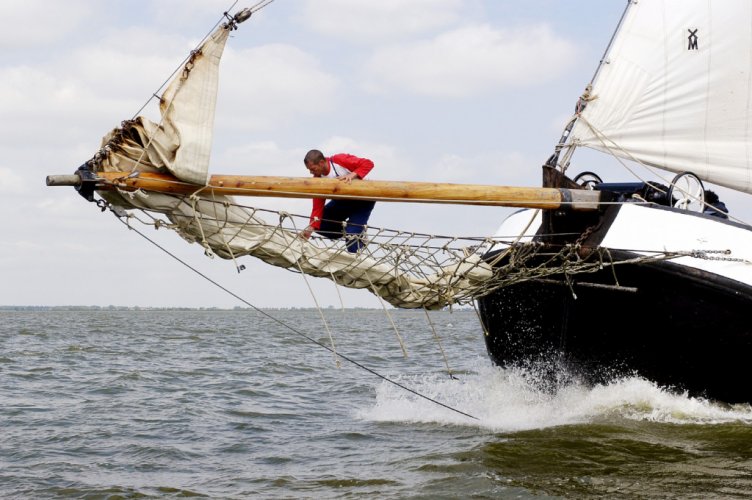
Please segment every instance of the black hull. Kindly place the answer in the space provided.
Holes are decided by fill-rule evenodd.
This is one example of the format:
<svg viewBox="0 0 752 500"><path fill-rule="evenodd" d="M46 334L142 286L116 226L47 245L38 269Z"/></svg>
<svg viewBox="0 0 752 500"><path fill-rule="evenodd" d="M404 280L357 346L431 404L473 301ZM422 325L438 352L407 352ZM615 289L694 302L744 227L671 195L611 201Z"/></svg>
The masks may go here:
<svg viewBox="0 0 752 500"><path fill-rule="evenodd" d="M595 273L571 276L569 285L563 278L526 282L500 289L479 300L480 313L487 331L486 343L491 359L500 366L547 366L553 375L561 366L592 383L605 382L619 376L637 374L663 386L726 402L752 402L752 378L748 367L752 353L752 294L748 286L712 274L664 261L640 265L624 264ZM618 279L619 287L615 286L614 274Z"/></svg>

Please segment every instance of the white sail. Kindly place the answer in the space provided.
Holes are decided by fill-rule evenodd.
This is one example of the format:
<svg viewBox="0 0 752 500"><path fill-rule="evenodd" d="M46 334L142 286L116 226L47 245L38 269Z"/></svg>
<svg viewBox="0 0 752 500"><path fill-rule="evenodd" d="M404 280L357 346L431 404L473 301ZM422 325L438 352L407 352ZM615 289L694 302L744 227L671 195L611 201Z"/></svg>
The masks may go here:
<svg viewBox="0 0 752 500"><path fill-rule="evenodd" d="M124 126L125 130L116 128L103 138L106 156L101 163L101 168L106 171L159 171L165 169L181 180L194 184L205 185L209 177L209 166L218 84L220 60L231 29L222 25L192 55L189 60L163 93L160 100L161 123L156 124L141 116Z"/></svg>
<svg viewBox="0 0 752 500"><path fill-rule="evenodd" d="M214 118L218 86L219 64L230 30L225 28L219 28L192 56L193 60L189 63L190 67L191 77L187 77L188 66L184 70L180 78L176 78L165 91L160 102L160 106L165 124L169 123L175 127L180 143L171 170L176 177L191 183L206 184L208 177L210 155L213 137Z"/></svg>
<svg viewBox="0 0 752 500"><path fill-rule="evenodd" d="M573 144L582 145L675 172L691 171L704 180L752 194L752 0L633 0L605 61L593 85L592 99L577 121L570 137Z"/></svg>

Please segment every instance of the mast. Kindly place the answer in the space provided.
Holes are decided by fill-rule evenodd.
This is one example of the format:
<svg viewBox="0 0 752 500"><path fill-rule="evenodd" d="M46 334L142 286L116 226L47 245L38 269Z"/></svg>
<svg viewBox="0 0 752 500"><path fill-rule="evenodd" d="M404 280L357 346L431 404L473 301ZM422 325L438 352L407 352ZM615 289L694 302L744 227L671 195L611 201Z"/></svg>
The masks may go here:
<svg viewBox="0 0 752 500"><path fill-rule="evenodd" d="M615 29L609 41L589 84L591 86L594 84L597 77L600 73L601 68L608 63L608 57L614 42L624 22L627 13L632 4L635 3L635 0L627 0L627 4L624 9Z"/></svg>
<svg viewBox="0 0 752 500"><path fill-rule="evenodd" d="M608 57L618 34L622 27L628 11L636 0L627 0L627 4L624 9L615 29L608 43L592 77L583 94L578 100L576 105L575 114L566 126L559 140L554 153L547 161L545 165L555 168L559 162L559 156L562 149L568 147L565 155L560 164L563 173L568 166L570 158L574 152L576 146L568 143L570 138L570 134L576 123L580 114L585 108L588 102L592 99L591 90L597 78L605 64L608 64Z"/></svg>

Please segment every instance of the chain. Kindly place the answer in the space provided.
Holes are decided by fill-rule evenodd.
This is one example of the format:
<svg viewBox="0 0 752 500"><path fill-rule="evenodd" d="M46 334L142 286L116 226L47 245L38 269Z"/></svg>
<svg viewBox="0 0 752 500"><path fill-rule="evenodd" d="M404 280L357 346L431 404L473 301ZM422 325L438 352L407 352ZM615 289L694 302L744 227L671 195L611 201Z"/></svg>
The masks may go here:
<svg viewBox="0 0 752 500"><path fill-rule="evenodd" d="M688 256L699 259L713 261L741 262L747 262L746 259L730 257L716 257L708 255L710 254L716 254L731 255L732 251L727 249L725 250L693 250L687 253L687 257Z"/></svg>

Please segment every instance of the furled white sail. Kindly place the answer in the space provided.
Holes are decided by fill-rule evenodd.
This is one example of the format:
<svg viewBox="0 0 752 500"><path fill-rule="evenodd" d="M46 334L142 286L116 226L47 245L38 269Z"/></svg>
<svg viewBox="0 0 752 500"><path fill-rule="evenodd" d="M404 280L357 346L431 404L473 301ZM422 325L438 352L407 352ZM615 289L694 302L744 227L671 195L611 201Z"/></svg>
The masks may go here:
<svg viewBox="0 0 752 500"><path fill-rule="evenodd" d="M572 142L675 172L691 171L704 180L752 194L752 0L633 0L608 55L595 80L591 94L595 98L586 105L570 136Z"/></svg>
<svg viewBox="0 0 752 500"><path fill-rule="evenodd" d="M230 30L226 28L220 28L192 55L193 59L186 68L180 78L176 78L164 92L160 105L167 126L169 122L179 123L179 135L181 147L177 149L175 159L170 169L175 176L186 181L204 185L208 179L208 175L218 84L219 64ZM188 79L186 71L199 73Z"/></svg>
<svg viewBox="0 0 752 500"><path fill-rule="evenodd" d="M121 129L115 129L102 140L107 155L102 164L103 170L129 172L134 170L143 171L156 170L150 165L159 165L181 180L194 184L205 185L209 177L209 163L212 143L220 60L231 29L226 25L217 29L191 56L180 72L172 81L162 95L160 101L161 122L157 124L141 116L130 122Z"/></svg>

